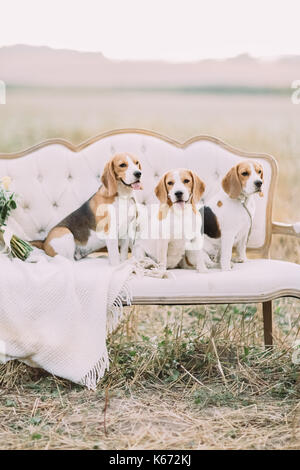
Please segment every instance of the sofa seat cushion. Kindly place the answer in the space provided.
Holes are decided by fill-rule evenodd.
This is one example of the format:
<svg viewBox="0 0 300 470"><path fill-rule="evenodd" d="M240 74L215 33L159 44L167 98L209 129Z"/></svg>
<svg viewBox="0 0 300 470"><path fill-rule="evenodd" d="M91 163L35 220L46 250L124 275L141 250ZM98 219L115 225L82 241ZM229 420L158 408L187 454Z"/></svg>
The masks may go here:
<svg viewBox="0 0 300 470"><path fill-rule="evenodd" d="M160 279L148 277L140 278L135 277L130 282L130 287L133 297L133 304L170 304L226 303L261 302L284 296L294 296L300 298L300 265L288 262L266 259L254 259L242 264L235 264L231 271L222 271L218 269L212 269L206 274L198 273L193 270L172 270L175 279Z"/></svg>

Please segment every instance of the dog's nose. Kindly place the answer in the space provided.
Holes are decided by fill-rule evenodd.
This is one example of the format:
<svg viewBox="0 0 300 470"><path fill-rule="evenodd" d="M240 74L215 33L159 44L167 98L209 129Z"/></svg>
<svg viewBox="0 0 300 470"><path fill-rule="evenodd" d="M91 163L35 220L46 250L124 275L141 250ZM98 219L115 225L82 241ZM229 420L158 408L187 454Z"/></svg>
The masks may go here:
<svg viewBox="0 0 300 470"><path fill-rule="evenodd" d="M182 198L183 194L183 192L181 191L176 191L175 194L176 198L178 199Z"/></svg>
<svg viewBox="0 0 300 470"><path fill-rule="evenodd" d="M254 183L257 188L260 189L262 185L262 181L260 180L256 180Z"/></svg>
<svg viewBox="0 0 300 470"><path fill-rule="evenodd" d="M134 174L134 175L138 180L141 176L141 171L135 171Z"/></svg>

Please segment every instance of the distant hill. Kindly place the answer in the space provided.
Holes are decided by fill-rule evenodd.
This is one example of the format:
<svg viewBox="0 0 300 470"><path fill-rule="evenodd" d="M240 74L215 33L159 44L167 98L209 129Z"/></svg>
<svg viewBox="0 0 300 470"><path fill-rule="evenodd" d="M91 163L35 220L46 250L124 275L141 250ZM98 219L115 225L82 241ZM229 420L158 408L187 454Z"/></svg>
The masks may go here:
<svg viewBox="0 0 300 470"><path fill-rule="evenodd" d="M46 47L37 47L21 45L0 47L0 80L4 80L9 85L58 86L128 87L192 87L231 86L274 88L290 88L292 80L300 79L300 56L285 56L276 60L260 60L244 55L224 60L206 60L190 63L172 63L161 61L113 61L106 58L100 53L65 50L57 50Z"/></svg>

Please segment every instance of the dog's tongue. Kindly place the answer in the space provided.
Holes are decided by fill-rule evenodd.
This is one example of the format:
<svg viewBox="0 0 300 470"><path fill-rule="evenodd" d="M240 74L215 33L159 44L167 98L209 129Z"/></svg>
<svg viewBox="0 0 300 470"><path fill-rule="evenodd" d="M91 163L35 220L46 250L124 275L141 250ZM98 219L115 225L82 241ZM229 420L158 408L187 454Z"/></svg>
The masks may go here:
<svg viewBox="0 0 300 470"><path fill-rule="evenodd" d="M176 201L176 206L181 208L183 210L185 205L184 201L178 201L177 203Z"/></svg>
<svg viewBox="0 0 300 470"><path fill-rule="evenodd" d="M140 190L141 188L141 184L140 182L136 182L131 184L132 189L136 190Z"/></svg>

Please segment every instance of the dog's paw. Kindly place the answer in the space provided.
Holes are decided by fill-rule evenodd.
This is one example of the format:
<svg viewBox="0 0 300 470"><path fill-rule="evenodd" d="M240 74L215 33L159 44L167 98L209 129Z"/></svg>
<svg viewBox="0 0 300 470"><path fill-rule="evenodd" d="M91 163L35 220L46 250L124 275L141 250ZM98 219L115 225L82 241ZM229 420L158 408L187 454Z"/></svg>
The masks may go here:
<svg viewBox="0 0 300 470"><path fill-rule="evenodd" d="M221 265L221 270L224 271L231 271L233 267L233 263L228 264L230 265L225 264L227 265Z"/></svg>
<svg viewBox="0 0 300 470"><path fill-rule="evenodd" d="M205 261L201 259L200 261L199 259L196 265L196 269L197 273L206 273L208 272L206 260Z"/></svg>
<svg viewBox="0 0 300 470"><path fill-rule="evenodd" d="M233 263L243 263L247 261L247 259L245 258L240 257L236 257L232 259Z"/></svg>
<svg viewBox="0 0 300 470"><path fill-rule="evenodd" d="M163 276L163 279L176 280L176 276L173 272L168 270L168 271L165 272Z"/></svg>
<svg viewBox="0 0 300 470"><path fill-rule="evenodd" d="M120 264L120 260L118 259L112 259L114 260L109 260L109 264L112 266L114 266L114 267L119 265Z"/></svg>
<svg viewBox="0 0 300 470"><path fill-rule="evenodd" d="M199 273L208 273L208 269L205 267L200 267L196 269L196 272Z"/></svg>
<svg viewBox="0 0 300 470"><path fill-rule="evenodd" d="M206 266L211 269L219 267L219 263L217 262L215 262L211 260L209 262L205 262Z"/></svg>

